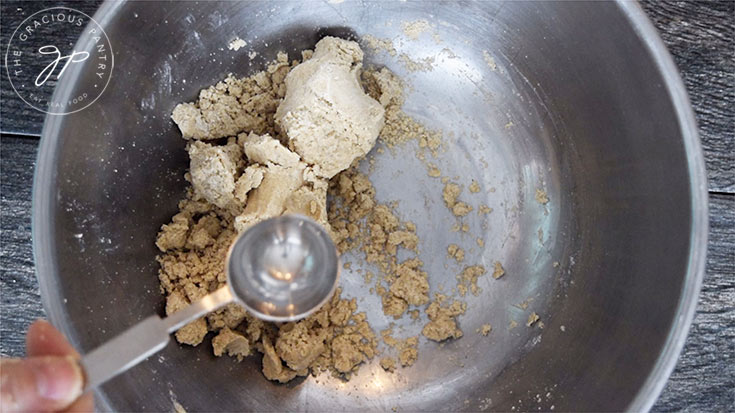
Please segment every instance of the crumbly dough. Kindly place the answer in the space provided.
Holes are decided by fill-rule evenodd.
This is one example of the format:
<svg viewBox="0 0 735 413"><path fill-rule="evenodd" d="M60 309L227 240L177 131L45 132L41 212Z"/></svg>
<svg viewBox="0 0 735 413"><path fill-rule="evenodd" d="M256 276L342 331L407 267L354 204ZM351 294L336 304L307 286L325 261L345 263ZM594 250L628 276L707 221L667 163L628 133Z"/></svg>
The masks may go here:
<svg viewBox="0 0 735 413"><path fill-rule="evenodd" d="M478 327L477 332L483 336L488 336L492 329L492 326L489 324L484 324L479 328Z"/></svg>
<svg viewBox="0 0 735 413"><path fill-rule="evenodd" d="M424 32L430 29L431 27L427 20L421 19L413 21L403 21L401 25L403 30L404 34L412 40L418 40L419 36Z"/></svg>
<svg viewBox="0 0 735 413"><path fill-rule="evenodd" d="M478 278L487 272L484 266L478 265L465 267L461 273L457 275L458 284L457 285L457 289L461 296L465 296L468 290L475 296L479 295L480 289L477 284Z"/></svg>
<svg viewBox="0 0 735 413"><path fill-rule="evenodd" d="M390 290L394 297L402 298L410 305L419 306L427 303L429 287L427 273L419 269L423 263L417 259L411 259L399 264L396 269L395 274L397 278L391 283Z"/></svg>
<svg viewBox="0 0 735 413"><path fill-rule="evenodd" d="M248 43L244 40L237 37L236 37L228 43L228 49L231 50L237 51L241 48L245 47Z"/></svg>
<svg viewBox="0 0 735 413"><path fill-rule="evenodd" d="M235 199L236 176L238 169L242 167L242 151L234 139L230 139L225 146L214 146L201 141L194 141L187 147L190 159L190 180L195 193L195 197L204 199L220 208L227 208Z"/></svg>
<svg viewBox="0 0 735 413"><path fill-rule="evenodd" d="M244 131L260 134L272 131L273 117L281 99L285 96L286 86L283 80L292 67L285 53L279 53L276 62L268 66L267 70L257 73L252 76L239 79L231 75L215 85L201 91L196 102L179 104L173 110L172 119L178 126L185 139L211 140L235 136Z"/></svg>
<svg viewBox="0 0 735 413"><path fill-rule="evenodd" d="M251 354L250 344L247 338L241 334L232 330L228 327L224 327L219 332L212 340L213 350L215 356L222 356L225 352L230 356L237 357L238 361Z"/></svg>
<svg viewBox="0 0 735 413"><path fill-rule="evenodd" d="M208 330L207 329L207 325L204 319L198 319L186 325L177 331L175 335L179 342L195 346L201 343ZM166 314L170 315L179 310L186 307L189 303L180 293L173 293L167 297L166 308Z"/></svg>
<svg viewBox="0 0 735 413"><path fill-rule="evenodd" d="M461 192L460 186L454 183L447 182L445 185L443 192L443 198L446 205L450 209L457 203L457 199Z"/></svg>
<svg viewBox="0 0 735 413"><path fill-rule="evenodd" d="M530 327L536 323L539 322L540 318L538 314L536 312L532 312L529 316L527 320L526 325L528 327Z"/></svg>
<svg viewBox="0 0 735 413"><path fill-rule="evenodd" d="M380 140L389 148L400 146L410 141L417 141L419 148L427 150L436 158L442 145L441 132L429 130L402 111L401 107L404 100L402 82L391 72L384 68L378 71L370 70L363 72L363 81L369 95L380 102L385 108L385 125L380 133Z"/></svg>
<svg viewBox="0 0 735 413"><path fill-rule="evenodd" d="M455 183L447 182L445 185L443 192L443 198L446 205L456 217L461 217L468 215L474 208L464 202L457 200L461 192L461 187Z"/></svg>
<svg viewBox="0 0 735 413"><path fill-rule="evenodd" d="M442 305L443 297L440 297L432 302L426 310L426 313L431 320L423 327L422 334L429 339L435 341L442 341L451 338L458 338L462 337L463 333L457 326L456 317L462 314L466 311L466 304L455 300L451 305Z"/></svg>
<svg viewBox="0 0 735 413"><path fill-rule="evenodd" d="M351 165L354 160L365 155L373 146L384 123L384 107L364 92L359 82L363 54L357 43L327 36L318 43L312 57L288 71L287 60L282 57L266 71L252 76L255 84L227 78L224 83L203 91L197 103L177 105L172 116L185 138L210 139L238 133L237 140L230 138L226 146L217 146L196 140L188 145L191 181L196 199L203 199L236 215L234 226L240 233L259 221L289 212L309 216L329 229L326 208L327 180ZM245 96L244 85L259 93L257 97L271 103L262 108L266 119L242 108ZM267 134L269 120L286 135L281 137L290 147L284 146L279 139ZM405 237L397 242L415 243L410 237ZM268 92L255 87L271 86L274 90ZM249 164L243 172L246 157ZM248 124L243 118L254 120Z"/></svg>
<svg viewBox="0 0 735 413"><path fill-rule="evenodd" d="M267 379L284 383L289 381L296 377L297 372L283 365L282 360L276 352L271 340L268 336L264 336L261 342L261 345L263 349L262 372Z"/></svg>
<svg viewBox="0 0 735 413"><path fill-rule="evenodd" d="M447 252L449 256L457 261L458 263L463 261L465 256L465 251L456 244L450 244L447 248Z"/></svg>
<svg viewBox="0 0 735 413"><path fill-rule="evenodd" d="M390 357L385 357L380 360L380 364L383 369L389 372L393 372L395 370L396 366L396 362L394 358Z"/></svg>
<svg viewBox="0 0 735 413"><path fill-rule="evenodd" d="M166 296L166 313L170 315L226 283L224 267L227 251L239 232L264 219L286 213L300 213L311 217L324 226L339 241L340 235L331 230L327 210L328 178L348 167L371 148L383 124L384 106L363 92L360 83L362 52L356 43L334 38L325 38L317 44L316 53L302 52L304 63L290 62L284 53L264 71L242 79L229 76L222 82L201 92L197 101L178 105L171 116L188 142L190 169L186 176L191 184L185 199L179 203L179 212L159 232L156 243L161 253L158 257L161 289ZM362 313L357 313L356 301L341 298L338 291L329 302L309 317L298 322L276 325L258 320L236 305L231 305L188 324L176 333L177 341L198 346L209 332L213 332L212 347L216 356L227 355L241 359L256 351L263 354L263 374L270 380L285 382L310 372L328 371L346 378L363 362L377 354L377 339ZM385 233L385 248L395 254L398 246L416 251L418 240L413 227L402 224ZM421 302L406 285L412 280L407 278L395 288L396 293L413 302ZM372 187L365 176L355 179L353 187L363 191ZM393 215L390 210L382 210L375 216L382 219ZM378 87L378 98L392 102ZM382 78L395 79L386 70ZM384 85L395 85L383 80Z"/></svg>
<svg viewBox="0 0 735 413"><path fill-rule="evenodd" d="M494 270L492 276L494 279L498 279L502 277L505 273L505 271L502 265L498 260L494 264Z"/></svg>
<svg viewBox="0 0 735 413"><path fill-rule="evenodd" d="M403 346L399 352L399 361L402 367L406 367L410 366L414 364L418 357L418 337L409 337L403 342Z"/></svg>
<svg viewBox="0 0 735 413"><path fill-rule="evenodd" d="M481 189L480 186L477 181L473 180L469 187L469 191L472 193L479 193Z"/></svg>
<svg viewBox="0 0 735 413"><path fill-rule="evenodd" d="M434 64L435 58L431 56L424 58L419 59L411 58L407 53L403 53L399 55L399 60L403 65L409 72L428 72L434 70Z"/></svg>
<svg viewBox="0 0 735 413"><path fill-rule="evenodd" d="M395 349L398 353L398 361L402 367L408 367L414 364L418 357L418 336L409 337L403 340L397 339L392 336L392 329L389 328L381 331L381 335L385 344L390 347Z"/></svg>
<svg viewBox="0 0 735 413"><path fill-rule="evenodd" d="M362 36L362 40L367 47L375 51L383 51L394 57L398 54L391 40L389 39L375 38L377 37L367 34L369 35Z"/></svg>
<svg viewBox="0 0 735 413"><path fill-rule="evenodd" d="M286 213L300 213L311 217L327 229L341 252L357 249L380 271L365 273L365 279L382 298L384 314L400 319L407 312L414 321L423 307L429 319L421 334L437 342L463 336L456 319L467 310L464 302L445 303L446 297L429 298L429 281L418 254L421 244L414 224L400 219L394 212L395 204L378 204L371 181L354 166L374 145L378 134L389 149L413 140L418 143L417 157L426 163L430 176L440 177L439 168L425 161L424 152L436 157L442 148L441 133L428 130L403 112L403 84L390 70L362 70L362 52L356 43L328 37L318 43L315 52L302 52L302 63L290 61L283 52L265 71L240 79L231 75L221 82L202 91L195 102L179 104L171 115L187 142L191 168L185 177L192 184L170 223L163 225L157 239L160 287L166 298L166 311L168 315L226 284L224 265L227 251L239 232L264 219ZM177 332L176 339L182 343L198 346L211 331L214 354L241 358L261 352L263 375L270 380L286 383L296 377L326 371L346 379L364 362L378 355L378 339L353 299L344 299L338 290L330 301L312 315L298 322L277 325L257 319L235 304L192 322ZM412 365L418 358L418 336L398 340L382 333L381 339L396 351L394 357L383 357L379 364L388 371ZM446 179L443 195L447 207L460 218L474 209L458 199L462 188ZM458 278L465 291L478 292L477 278L486 272L481 266L466 267ZM447 252L460 263L464 258L464 251L456 245ZM465 223L456 229L467 232L470 226Z"/></svg>
<svg viewBox="0 0 735 413"><path fill-rule="evenodd" d="M418 239L415 226L409 222L401 222L388 206L379 204L375 200L375 190L367 177L351 168L332 179L332 191L336 201L329 209L329 221L335 233L337 247L342 252L359 248L365 255L366 261L377 265L381 272L375 290L382 298L383 313L397 319L402 317L411 306L420 306L426 304L429 300L428 274L421 269L423 262L415 257L399 263L397 257L398 247L418 253Z"/></svg>
<svg viewBox="0 0 735 413"><path fill-rule="evenodd" d="M431 177L438 178L436 177L441 177L441 171L436 165L429 163L428 166L427 174Z"/></svg>
<svg viewBox="0 0 735 413"><path fill-rule="evenodd" d="M547 194L544 190L540 189L536 189L535 196L535 200L539 203L544 205L548 203L549 199Z"/></svg>

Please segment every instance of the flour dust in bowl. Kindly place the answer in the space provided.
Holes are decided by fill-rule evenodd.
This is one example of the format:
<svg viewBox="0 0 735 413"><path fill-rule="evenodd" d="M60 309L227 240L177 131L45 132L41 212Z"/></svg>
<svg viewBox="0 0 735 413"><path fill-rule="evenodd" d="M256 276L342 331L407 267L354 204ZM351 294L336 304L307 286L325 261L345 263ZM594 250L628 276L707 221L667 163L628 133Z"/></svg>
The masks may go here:
<svg viewBox="0 0 735 413"><path fill-rule="evenodd" d="M114 75L100 100L80 113L46 118L34 190L34 245L43 301L50 318L84 354L151 313L165 314L174 294L185 302L219 284L215 248L250 220L224 211L237 195L180 205L195 175L191 146L213 153L238 179L253 165L249 177L266 186L268 167L286 171L289 157L315 165L277 111L286 92L283 79L326 37L356 41L364 54L349 62L353 82L364 89L376 120L382 112L380 136L357 165L319 169L307 188L303 172L275 214L289 210L293 192L314 201L313 218L322 217L342 241L340 296L303 332L318 336L321 348L305 367L289 357L283 337L302 327L212 316L192 328L197 346L177 343L101 387L99 408L126 411L165 411L177 403L188 411L279 410L641 410L651 407L674 365L692 317L703 270L707 228L704 168L694 122L682 84L664 47L637 5L631 3L347 2L337 3L104 3L94 17L104 28L116 52ZM215 97L227 96L244 117L214 139L182 138L182 124L171 122L174 108L187 101L208 127L206 89L231 75L228 85L210 89ZM56 90L57 98L68 97L95 81L92 66L74 66ZM248 145L275 145L291 154L277 162L258 164ZM182 238L158 248L156 234L181 211ZM247 345L216 350L215 338L230 333ZM158 277L166 261L182 271L179 278ZM239 202L258 200L255 185ZM197 273L189 258L203 264L208 270Z"/></svg>

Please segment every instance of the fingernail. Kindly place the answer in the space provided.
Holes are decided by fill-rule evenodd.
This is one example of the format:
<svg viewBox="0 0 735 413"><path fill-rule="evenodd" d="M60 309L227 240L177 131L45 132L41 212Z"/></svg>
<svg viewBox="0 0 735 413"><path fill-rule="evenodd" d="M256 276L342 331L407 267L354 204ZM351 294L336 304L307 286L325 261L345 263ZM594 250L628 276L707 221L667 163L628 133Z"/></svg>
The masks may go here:
<svg viewBox="0 0 735 413"><path fill-rule="evenodd" d="M77 361L70 357L40 357L36 362L31 364L31 369L34 375L38 395L43 398L56 401L73 401L82 393L82 373Z"/></svg>

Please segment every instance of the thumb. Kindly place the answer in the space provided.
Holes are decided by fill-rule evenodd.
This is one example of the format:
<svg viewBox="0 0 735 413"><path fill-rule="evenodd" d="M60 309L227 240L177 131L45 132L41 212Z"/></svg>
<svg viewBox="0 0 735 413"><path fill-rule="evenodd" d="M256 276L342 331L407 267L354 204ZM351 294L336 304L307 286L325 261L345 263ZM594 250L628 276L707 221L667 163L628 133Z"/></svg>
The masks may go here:
<svg viewBox="0 0 735 413"><path fill-rule="evenodd" d="M64 409L77 399L82 393L84 379L82 371L78 363L70 356L44 356L25 359L0 359L0 407L3 412L38 411L54 411Z"/></svg>

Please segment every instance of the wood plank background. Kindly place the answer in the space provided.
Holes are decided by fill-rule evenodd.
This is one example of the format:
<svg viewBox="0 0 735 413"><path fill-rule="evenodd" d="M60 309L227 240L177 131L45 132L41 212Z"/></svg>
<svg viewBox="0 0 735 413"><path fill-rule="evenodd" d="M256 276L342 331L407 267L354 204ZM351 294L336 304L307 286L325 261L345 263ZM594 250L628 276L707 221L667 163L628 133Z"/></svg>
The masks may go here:
<svg viewBox="0 0 735 413"><path fill-rule="evenodd" d="M697 117L708 170L710 195L710 229L706 275L695 318L682 355L664 391L654 407L654 411L735 411L735 40L735 2L657 2L643 2L643 7L659 31L680 69ZM24 332L31 321L44 316L34 272L30 227L31 189L38 142L44 115L26 106L13 92L3 69L0 84L0 208L0 355L21 357L24 353ZM1 6L0 49L4 51L12 30L27 16L43 8L66 5L93 15L100 2L44 1L40 2L3 2Z"/></svg>

